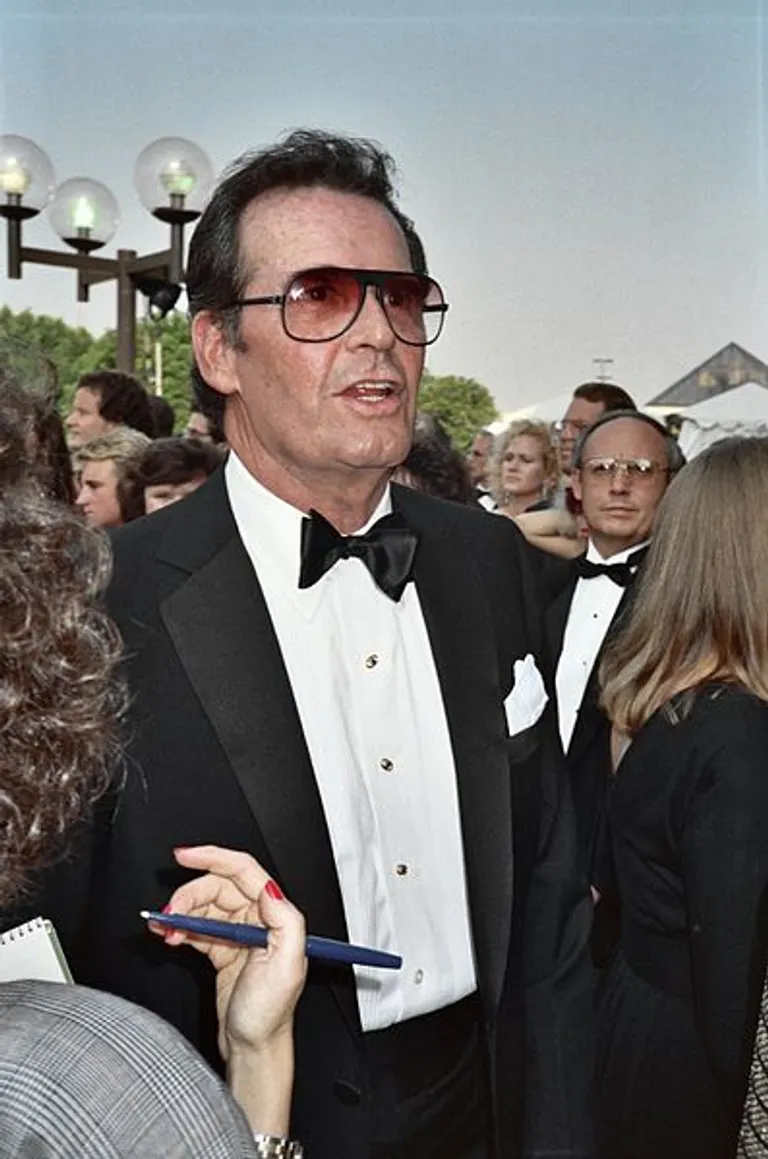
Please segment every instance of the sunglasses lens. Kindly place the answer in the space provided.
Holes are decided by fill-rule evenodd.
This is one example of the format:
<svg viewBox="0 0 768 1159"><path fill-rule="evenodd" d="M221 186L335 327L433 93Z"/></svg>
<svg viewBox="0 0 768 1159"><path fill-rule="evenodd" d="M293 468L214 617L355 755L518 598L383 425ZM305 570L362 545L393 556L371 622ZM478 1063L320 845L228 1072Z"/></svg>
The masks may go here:
<svg viewBox="0 0 768 1159"><path fill-rule="evenodd" d="M430 344L439 334L443 324L444 300L440 286L426 275L405 272L353 271L335 268L320 268L300 272L294 277L285 294L283 306L284 327L289 336L302 341L329 341L344 333L353 323L361 311L368 285L373 287L395 335L404 343L420 346Z"/></svg>
<svg viewBox="0 0 768 1159"><path fill-rule="evenodd" d="M387 276L382 286L382 303L393 331L403 342L413 345L428 345L436 339L442 327L444 299L439 285L425 275L404 273L400 274L395 273Z"/></svg>
<svg viewBox="0 0 768 1159"><path fill-rule="evenodd" d="M337 336L345 330L358 310L360 302L360 288L354 276L339 269L317 269L300 273L293 279L286 293L284 305L284 318L286 331L293 338L306 341L327 341Z"/></svg>

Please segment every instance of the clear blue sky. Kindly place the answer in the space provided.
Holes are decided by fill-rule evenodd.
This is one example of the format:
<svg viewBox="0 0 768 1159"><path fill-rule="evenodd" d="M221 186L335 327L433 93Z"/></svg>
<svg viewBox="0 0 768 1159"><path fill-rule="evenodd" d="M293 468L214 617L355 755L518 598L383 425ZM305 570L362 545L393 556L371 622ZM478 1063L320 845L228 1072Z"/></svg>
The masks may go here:
<svg viewBox="0 0 768 1159"><path fill-rule="evenodd" d="M145 251L165 245L164 230L141 207L132 185L133 162L144 145L164 134L190 137L207 151L217 171L242 149L269 141L286 128L309 124L372 136L386 145L400 163L403 208L414 217L452 306L445 332L429 361L434 372L470 374L487 384L504 410L556 394L594 375L593 356L613 357L615 378L644 401L732 339L768 361L768 207L766 201L765 0L464 0L100 0L0 0L0 128L34 138L50 154L59 180L86 174L107 183L121 203L122 224L114 244ZM74 274L28 266L21 282L8 282L3 265L0 299L14 307L53 313L98 331L114 323L113 289L99 286L88 306L75 303ZM28 245L59 244L42 216L24 229Z"/></svg>

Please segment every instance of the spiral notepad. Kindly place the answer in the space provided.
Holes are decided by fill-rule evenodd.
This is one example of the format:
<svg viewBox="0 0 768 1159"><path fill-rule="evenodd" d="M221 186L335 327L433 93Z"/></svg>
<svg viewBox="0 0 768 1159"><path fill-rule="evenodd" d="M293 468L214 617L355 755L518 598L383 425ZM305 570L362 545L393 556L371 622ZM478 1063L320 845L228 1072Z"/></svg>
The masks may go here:
<svg viewBox="0 0 768 1159"><path fill-rule="evenodd" d="M58 982L72 982L72 977L57 935L52 923L46 919L39 917L0 935L0 982L30 979Z"/></svg>

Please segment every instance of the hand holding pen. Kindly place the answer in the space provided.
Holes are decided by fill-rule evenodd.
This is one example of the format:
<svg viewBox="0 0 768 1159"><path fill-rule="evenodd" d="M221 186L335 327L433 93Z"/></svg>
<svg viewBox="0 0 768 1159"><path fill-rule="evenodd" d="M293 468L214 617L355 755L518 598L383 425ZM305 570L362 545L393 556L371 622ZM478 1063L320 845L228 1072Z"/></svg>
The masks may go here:
<svg viewBox="0 0 768 1159"><path fill-rule="evenodd" d="M203 871L204 875L189 881L174 892L166 908L180 914L269 927L268 948L254 949L150 924L150 929L172 947L186 943L209 957L216 970L216 992L220 1051L227 1061L231 1089L261 1131L286 1134L293 1065L293 1013L304 984L306 969L304 919L299 912L282 894L278 886L250 855L213 846L175 848L175 860L186 868ZM257 1092L258 1105L253 1106L253 1092Z"/></svg>

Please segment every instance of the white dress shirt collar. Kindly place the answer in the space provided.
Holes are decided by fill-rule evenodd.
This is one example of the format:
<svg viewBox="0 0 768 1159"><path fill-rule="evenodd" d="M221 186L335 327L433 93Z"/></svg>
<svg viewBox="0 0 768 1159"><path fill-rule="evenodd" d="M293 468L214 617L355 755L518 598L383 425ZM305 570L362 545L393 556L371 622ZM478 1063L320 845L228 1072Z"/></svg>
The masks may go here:
<svg viewBox="0 0 768 1159"><path fill-rule="evenodd" d="M301 559L301 524L306 514L274 494L251 474L234 451L230 451L225 468L226 486L234 518L247 552L257 565L278 580L297 608L308 619L312 619L322 599L326 575L310 588L298 589ZM372 515L357 534L363 534L379 519L393 511L389 483Z"/></svg>
<svg viewBox="0 0 768 1159"><path fill-rule="evenodd" d="M607 557L602 556L590 538L587 545L586 559L591 562L603 564L624 563L635 552L651 544L649 538L621 551Z"/></svg>

